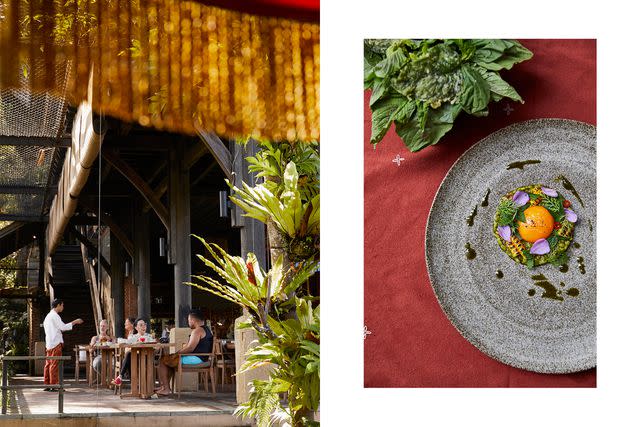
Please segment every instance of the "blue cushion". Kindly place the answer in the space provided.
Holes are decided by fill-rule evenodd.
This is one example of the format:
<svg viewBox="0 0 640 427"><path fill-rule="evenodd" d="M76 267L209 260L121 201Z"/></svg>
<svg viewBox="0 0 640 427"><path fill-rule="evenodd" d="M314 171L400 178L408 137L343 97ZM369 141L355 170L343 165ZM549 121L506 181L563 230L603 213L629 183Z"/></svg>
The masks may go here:
<svg viewBox="0 0 640 427"><path fill-rule="evenodd" d="M180 357L183 365L196 365L204 362L197 356L188 355L184 355Z"/></svg>

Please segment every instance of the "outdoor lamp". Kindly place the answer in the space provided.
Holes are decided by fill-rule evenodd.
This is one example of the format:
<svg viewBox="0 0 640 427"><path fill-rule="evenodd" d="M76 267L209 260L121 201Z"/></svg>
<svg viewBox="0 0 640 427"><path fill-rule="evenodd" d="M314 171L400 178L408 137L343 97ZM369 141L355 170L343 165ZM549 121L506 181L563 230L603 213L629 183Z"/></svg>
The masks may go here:
<svg viewBox="0 0 640 427"><path fill-rule="evenodd" d="M130 273L130 265L129 261L126 261L125 264L125 277L129 277Z"/></svg>
<svg viewBox="0 0 640 427"><path fill-rule="evenodd" d="M223 190L219 192L219 204L220 210L219 214L221 218L227 218L229 215L229 210L228 195L227 191Z"/></svg>
<svg viewBox="0 0 640 427"><path fill-rule="evenodd" d="M165 257L166 255L166 238L164 237L160 237L159 240L159 256L161 257Z"/></svg>

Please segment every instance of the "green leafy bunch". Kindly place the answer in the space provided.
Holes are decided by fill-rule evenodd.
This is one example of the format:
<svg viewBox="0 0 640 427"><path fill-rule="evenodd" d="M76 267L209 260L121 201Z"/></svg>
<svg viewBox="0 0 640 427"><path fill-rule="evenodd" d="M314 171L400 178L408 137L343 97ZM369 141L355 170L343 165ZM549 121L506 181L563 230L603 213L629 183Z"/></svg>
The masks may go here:
<svg viewBox="0 0 640 427"><path fill-rule="evenodd" d="M498 101L505 97L515 101L524 102L515 89L501 78L498 72L531 58L532 53L515 40L482 39L474 40L452 39L427 39L423 40L364 40L364 87L372 90L370 105L372 112L372 125L370 142L375 146L380 142L394 122L397 133L409 149L414 152L435 144L451 129L456 118L462 111L475 116L487 116L489 101Z"/></svg>

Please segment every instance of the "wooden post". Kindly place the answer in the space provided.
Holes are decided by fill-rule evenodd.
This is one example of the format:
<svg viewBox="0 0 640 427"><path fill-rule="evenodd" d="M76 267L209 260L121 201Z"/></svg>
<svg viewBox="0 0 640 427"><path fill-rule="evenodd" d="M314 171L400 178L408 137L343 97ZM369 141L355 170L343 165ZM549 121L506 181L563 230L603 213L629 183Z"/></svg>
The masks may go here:
<svg viewBox="0 0 640 427"><path fill-rule="evenodd" d="M123 246L117 238L110 238L110 245L111 279L111 296L113 300L112 327L112 332L115 336L119 335L119 328L122 328L124 320L124 265L125 259L123 251Z"/></svg>
<svg viewBox="0 0 640 427"><path fill-rule="evenodd" d="M266 245L265 238L266 231L263 223L254 219L242 216L243 211L233 204L232 215L232 226L240 228L241 248L241 254L244 259L252 251L263 269L267 269ZM241 187L243 181L251 185L255 184L255 174L249 172L246 157L255 155L258 147L254 141L250 141L244 146L231 142L230 147L233 160L233 170L235 178L234 185ZM238 325L248 320L248 312L244 308L243 315L235 320L234 329L236 350L235 357L236 367L242 366L246 360L246 353L251 347L256 345L257 333L252 329L239 329ZM236 403L241 404L248 400L252 380L266 380L269 375L269 366L263 366L243 373L236 373Z"/></svg>
<svg viewBox="0 0 640 427"><path fill-rule="evenodd" d="M185 161L185 141L179 141L171 148L169 163L170 167L169 178L169 212L170 218L169 239L169 263L174 264L174 310L176 327L188 327L187 315L191 305L191 287L183 284L183 282L191 281L191 252L190 229L190 180L189 167Z"/></svg>
<svg viewBox="0 0 640 427"><path fill-rule="evenodd" d="M61 414L63 413L63 392L64 394L63 386L64 382L63 377L64 370L63 368L64 362L63 360L59 360L58 371L59 369L58 377L59 375L58 394L58 413Z"/></svg>
<svg viewBox="0 0 640 427"><path fill-rule="evenodd" d="M149 214L142 211L142 204L136 203L134 215L134 250L135 256L133 261L134 273L134 282L137 286L138 293L137 294L138 317L143 317L149 321L151 300L150 291L150 251Z"/></svg>

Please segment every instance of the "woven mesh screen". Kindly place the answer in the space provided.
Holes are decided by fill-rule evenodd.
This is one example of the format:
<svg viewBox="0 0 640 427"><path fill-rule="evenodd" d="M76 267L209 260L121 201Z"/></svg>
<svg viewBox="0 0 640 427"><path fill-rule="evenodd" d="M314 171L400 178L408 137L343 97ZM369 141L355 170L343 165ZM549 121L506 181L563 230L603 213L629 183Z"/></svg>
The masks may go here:
<svg viewBox="0 0 640 427"><path fill-rule="evenodd" d="M0 194L0 214L17 215L37 215L41 212L43 201L43 195L29 194Z"/></svg>
<svg viewBox="0 0 640 427"><path fill-rule="evenodd" d="M0 214L21 217L41 216L47 209L54 191L47 192L47 186L56 184L57 176L51 177L52 166L56 166L54 173L59 170L58 162L52 162L60 157L60 149L41 146L41 142L36 142L34 138L49 138L54 139L60 136L65 126L67 105L62 97L45 92L35 93L28 89L30 80L41 78L46 74L44 61L34 61L29 67L25 66L18 79L18 86L0 91ZM58 62L53 75L64 94L70 68L67 62Z"/></svg>

